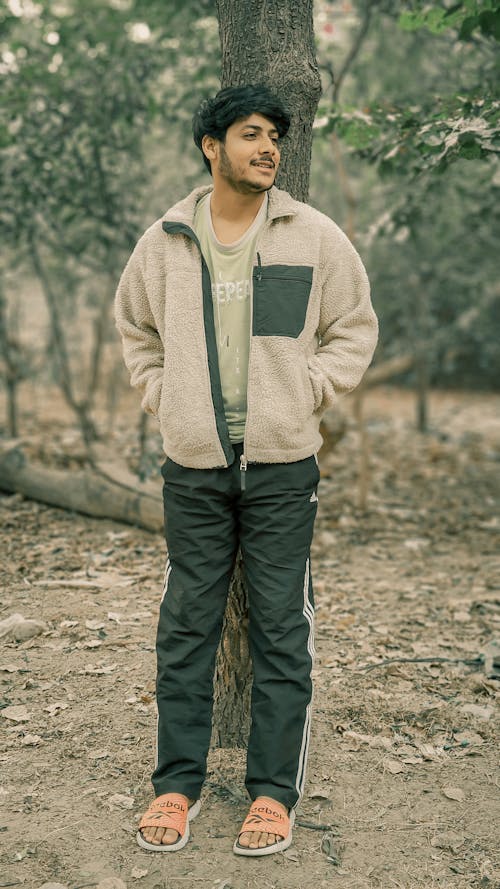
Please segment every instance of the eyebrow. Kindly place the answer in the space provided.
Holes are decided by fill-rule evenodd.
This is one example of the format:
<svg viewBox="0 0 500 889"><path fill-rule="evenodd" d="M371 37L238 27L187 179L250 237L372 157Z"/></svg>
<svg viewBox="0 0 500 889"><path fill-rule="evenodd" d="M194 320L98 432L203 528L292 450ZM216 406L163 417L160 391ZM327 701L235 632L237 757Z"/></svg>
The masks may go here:
<svg viewBox="0 0 500 889"><path fill-rule="evenodd" d="M264 128L262 126L258 125L247 124L243 126L242 130L249 129L254 130L260 132L262 132ZM277 129L275 128L271 128L268 132L269 135L275 135L279 137L279 134Z"/></svg>

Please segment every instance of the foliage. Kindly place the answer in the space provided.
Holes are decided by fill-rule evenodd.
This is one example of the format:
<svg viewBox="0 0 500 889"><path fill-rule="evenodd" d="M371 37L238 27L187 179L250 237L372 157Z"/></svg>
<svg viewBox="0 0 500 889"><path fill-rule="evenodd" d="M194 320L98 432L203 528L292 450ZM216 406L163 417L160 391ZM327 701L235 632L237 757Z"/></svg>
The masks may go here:
<svg viewBox="0 0 500 889"><path fill-rule="evenodd" d="M444 98L437 96L421 104L408 107L398 106L391 102L368 107L361 111L357 109L333 109L324 123L325 132L335 130L339 136L362 157L377 164L382 174L400 173L411 176L432 172L441 173L457 159L477 160L500 154L500 101L492 96L472 97L457 95Z"/></svg>
<svg viewBox="0 0 500 889"><path fill-rule="evenodd" d="M403 173L411 176L432 172L442 173L449 165L459 159L476 160L500 154L500 93L498 89L498 61L495 52L500 26L500 10L495 0L465 0L450 6L416 2L411 5L416 9L397 11L402 4L397 4L394 13L400 29L411 32L426 28L435 35L443 35L442 45L428 44L425 49L439 51L449 63L452 78L456 71L455 91L425 94L416 102L400 102L397 97L402 85L400 81L390 98L385 96L360 107L325 103L315 126L326 134L334 130L359 156L379 166L381 174ZM471 80L470 62L464 75L457 71L453 56L456 43L468 43L475 61ZM406 69L401 81L412 80L411 73ZM448 85L450 78L445 75L440 85Z"/></svg>
<svg viewBox="0 0 500 889"><path fill-rule="evenodd" d="M412 30L426 28L432 33L439 34L450 28L457 29L459 40L469 40L476 31L487 37L492 37L500 41L500 10L497 0L464 0L448 6L444 5L434 5L423 2L415 4L418 8L401 12L399 22L402 28L406 30Z"/></svg>
<svg viewBox="0 0 500 889"><path fill-rule="evenodd" d="M5 243L20 244L29 232L42 234L57 252L62 250L108 269L112 247L129 248L135 240L138 199L144 180L144 143L156 117L163 114L171 125L180 119L185 123L187 101L193 80L207 73L207 62L212 72L214 39L207 41L207 30L214 31L213 20L194 19L208 4L185 4L120 0L104 4L96 0L49 0L43 4L12 0L2 12L2 29L9 39L2 44L3 105L0 120L0 159L3 183L0 193L0 232ZM199 51L203 45L210 49L204 54Z"/></svg>
<svg viewBox="0 0 500 889"><path fill-rule="evenodd" d="M325 72L324 99L316 125L316 150L323 161L320 187L313 167L313 190L326 195L333 186L353 228L354 208L357 240L369 267L375 304L382 324L378 358L421 351L423 342L431 380L436 384L497 386L500 378L500 355L494 323L500 312L500 294L496 283L494 230L498 227L499 144L498 35L486 10L497 16L495 4L467 2L452 4L386 2L378 16L372 19L335 104L329 92L368 19L369 2L358 0L355 16L343 18L340 4L332 4L330 40L320 40L320 62ZM324 163L335 140L343 146L350 182L347 192L339 188Z"/></svg>

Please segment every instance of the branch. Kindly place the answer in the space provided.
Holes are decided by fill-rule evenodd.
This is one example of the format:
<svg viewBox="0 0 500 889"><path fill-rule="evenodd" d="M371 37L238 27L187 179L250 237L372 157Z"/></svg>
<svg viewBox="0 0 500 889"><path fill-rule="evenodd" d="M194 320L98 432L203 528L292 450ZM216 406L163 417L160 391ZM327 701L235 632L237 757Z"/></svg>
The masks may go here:
<svg viewBox="0 0 500 889"><path fill-rule="evenodd" d="M332 825L324 824L317 824L299 819L297 819L296 822L297 826L313 830L324 831L330 831L334 829Z"/></svg>
<svg viewBox="0 0 500 889"><path fill-rule="evenodd" d="M481 666L484 662L484 658L480 656L472 659L458 658L434 657L418 658L394 658L388 659L376 664L366 665L359 668L361 670L368 672L374 669L396 663L462 663L471 666Z"/></svg>
<svg viewBox="0 0 500 889"><path fill-rule="evenodd" d="M338 100L338 95L343 81L348 71L359 52L364 41L368 33L373 9L377 4L377 0L369 0L364 11L360 29L340 69L333 87L333 103L335 104Z"/></svg>

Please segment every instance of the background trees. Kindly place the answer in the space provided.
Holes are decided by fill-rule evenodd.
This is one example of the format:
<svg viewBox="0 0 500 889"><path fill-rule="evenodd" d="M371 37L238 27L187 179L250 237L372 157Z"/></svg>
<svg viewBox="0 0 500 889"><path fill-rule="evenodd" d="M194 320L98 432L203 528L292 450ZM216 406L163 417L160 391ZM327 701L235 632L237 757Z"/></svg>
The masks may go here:
<svg viewBox="0 0 500 889"><path fill-rule="evenodd" d="M498 157L499 135L498 58L499 16L497 4L471 1L453 4L393 3L358 3L355 11L340 14L335 4L324 3L319 13L320 61L326 85L317 121L315 150L324 161L337 158L321 195L334 194L330 212L341 204L347 228L359 238L369 265L376 303L382 322L378 359L408 352L414 353L416 370L409 375L435 385L496 387L499 376L500 352L484 327L492 331L499 312L499 290L495 281L493 239L498 220ZM348 33L353 52L338 52ZM314 165L312 196L316 200L317 169Z"/></svg>
<svg viewBox="0 0 500 889"><path fill-rule="evenodd" d="M185 3L134 0L42 2L12 0L2 8L0 147L1 180L0 231L4 245L2 330L12 343L2 366L10 395L10 426L14 424L16 380L32 375L59 383L89 445L98 433L93 417L98 388L127 382L112 347L110 305L118 273L140 230L205 174L191 139L189 121L200 95L217 89L221 67L217 15L226 21L222 40L223 79L268 76L291 97L301 123L282 170L289 188L297 194L308 167L307 135L319 90L311 52L303 49L312 36L302 20L308 5L260 3L261 14L249 21L251 5L195 0ZM356 241L368 265L382 330L378 359L412 351L427 363L420 371L435 385L495 386L499 376L499 352L493 332L500 302L493 271L493 235L498 212L498 14L493 0L434 5L367 0L350 4L318 1L314 7L317 51L324 91L316 121L311 174L311 201L338 221ZM244 31L262 51L240 53L235 42ZM304 149L304 164L297 164L297 143Z"/></svg>

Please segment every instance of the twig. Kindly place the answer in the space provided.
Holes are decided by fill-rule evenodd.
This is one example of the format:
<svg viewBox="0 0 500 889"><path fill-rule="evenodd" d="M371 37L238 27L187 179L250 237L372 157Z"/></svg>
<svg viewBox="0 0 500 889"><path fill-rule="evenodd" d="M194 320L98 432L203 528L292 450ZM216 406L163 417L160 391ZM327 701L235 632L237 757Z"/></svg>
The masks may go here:
<svg viewBox="0 0 500 889"><path fill-rule="evenodd" d="M388 659L376 664L366 665L358 668L367 672L377 668L396 663L462 663L471 666L481 666L484 662L483 658L480 656L472 659L458 658L435 657L415 658L394 658Z"/></svg>
<svg viewBox="0 0 500 889"><path fill-rule="evenodd" d="M44 838L37 843L37 848L41 844L46 842L48 838L56 834L60 833L77 825L84 822L85 819L81 819L71 823L67 825L57 829L53 830L46 834Z"/></svg>
<svg viewBox="0 0 500 889"><path fill-rule="evenodd" d="M327 824L317 824L307 821L301 819L297 819L296 823L298 826L313 830L324 831L336 830L335 826Z"/></svg>

